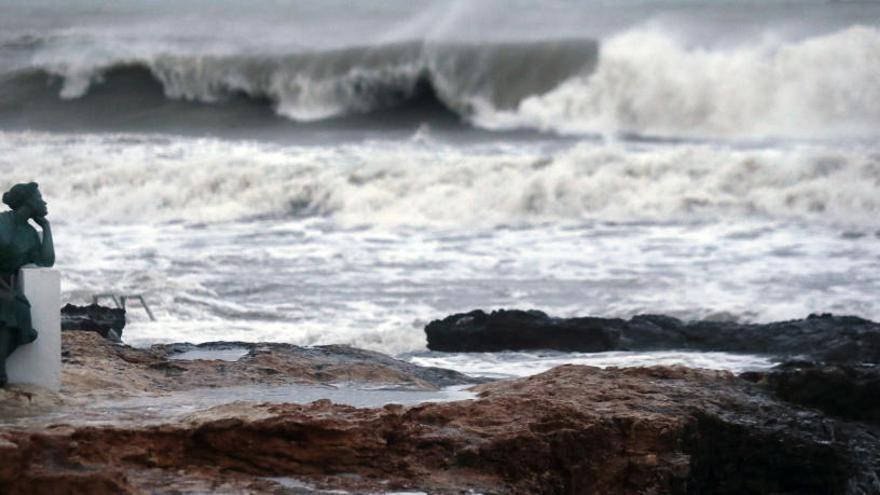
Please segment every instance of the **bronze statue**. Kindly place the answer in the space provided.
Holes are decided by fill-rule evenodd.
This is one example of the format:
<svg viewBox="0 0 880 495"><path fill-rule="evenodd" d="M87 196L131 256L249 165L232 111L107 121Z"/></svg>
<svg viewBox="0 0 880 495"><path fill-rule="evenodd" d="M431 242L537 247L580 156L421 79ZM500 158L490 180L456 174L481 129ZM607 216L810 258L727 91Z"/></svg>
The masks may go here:
<svg viewBox="0 0 880 495"><path fill-rule="evenodd" d="M39 266L49 267L54 265L55 255L50 225L46 217L48 210L35 182L15 184L2 198L3 203L13 210L0 213L0 387L5 386L8 380L6 372L6 360L18 346L30 343L36 340L38 333L32 327L30 309L30 304L23 294L21 287L16 279L20 268L25 265L33 263ZM29 224L30 219L42 229L42 241L34 227Z"/></svg>

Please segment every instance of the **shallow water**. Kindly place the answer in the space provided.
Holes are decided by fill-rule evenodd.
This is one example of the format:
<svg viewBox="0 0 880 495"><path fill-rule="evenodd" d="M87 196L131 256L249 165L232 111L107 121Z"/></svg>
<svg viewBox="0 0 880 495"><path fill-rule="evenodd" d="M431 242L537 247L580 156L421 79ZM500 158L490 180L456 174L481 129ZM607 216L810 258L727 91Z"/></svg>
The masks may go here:
<svg viewBox="0 0 880 495"><path fill-rule="evenodd" d="M159 395L151 394L122 399L100 399L86 403L60 407L54 410L0 418L0 426L20 426L54 424L120 425L130 422L140 425L169 423L216 406L234 403L286 403L305 404L324 399L340 404L361 408L381 407L387 404L414 405L427 402L440 402L471 399L476 395L465 390L466 386L449 387L438 391L415 391L390 388L360 388L352 384L342 384L338 386L297 385L267 386L259 385L196 389Z"/></svg>
<svg viewBox="0 0 880 495"><path fill-rule="evenodd" d="M188 351L169 355L168 358L172 360L212 360L237 361L250 351L246 348L235 347L237 348L217 349L195 349Z"/></svg>
<svg viewBox="0 0 880 495"><path fill-rule="evenodd" d="M310 494L343 495L352 493L344 490L325 490L314 487L313 485L295 478L287 477L270 477L265 479L273 481L288 489L292 490L291 494ZM375 495L428 495L427 493L419 491L384 491L380 492L371 492ZM469 491L467 495L479 495L478 493Z"/></svg>
<svg viewBox="0 0 880 495"><path fill-rule="evenodd" d="M880 291L880 282L874 275L880 268L880 243L873 234L855 235L831 228L775 222L740 222L696 224L618 224L546 225L484 230L414 229L384 230L338 229L310 221L303 222L231 224L193 229L182 226L137 228L112 226L91 229L91 238L73 239L71 233L58 236L72 242L59 263L67 266L64 286L70 300L86 300L90 292L122 291L144 293L160 320L152 323L136 308L131 309L123 340L136 346L159 342L270 341L309 345L342 343L393 354L426 350L425 324L456 312L503 308L540 309L555 317L585 316L626 317L641 313L661 313L685 319L729 319L744 322L765 322L806 317L810 313L854 314L877 320L880 316L880 306L873 295ZM105 253L100 261L76 255L80 247Z"/></svg>

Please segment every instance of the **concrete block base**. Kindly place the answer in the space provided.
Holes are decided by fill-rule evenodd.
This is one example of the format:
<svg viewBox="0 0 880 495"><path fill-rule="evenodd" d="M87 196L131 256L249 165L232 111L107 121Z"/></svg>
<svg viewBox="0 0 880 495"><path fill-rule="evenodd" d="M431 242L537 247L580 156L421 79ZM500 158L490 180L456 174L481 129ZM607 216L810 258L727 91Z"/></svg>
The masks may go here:
<svg viewBox="0 0 880 495"><path fill-rule="evenodd" d="M22 268L20 279L24 293L31 305L32 323L39 335L35 342L19 347L7 360L6 364L9 383L27 383L56 391L60 389L61 354L60 293L60 272L50 268Z"/></svg>

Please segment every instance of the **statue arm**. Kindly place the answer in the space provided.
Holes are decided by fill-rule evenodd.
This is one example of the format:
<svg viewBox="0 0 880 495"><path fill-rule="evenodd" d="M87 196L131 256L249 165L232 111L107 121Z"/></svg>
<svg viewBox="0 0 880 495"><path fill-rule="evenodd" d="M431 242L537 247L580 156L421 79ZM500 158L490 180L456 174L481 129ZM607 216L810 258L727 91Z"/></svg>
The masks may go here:
<svg viewBox="0 0 880 495"><path fill-rule="evenodd" d="M38 250L36 259L34 261L38 266L49 267L53 266L55 261L55 254L51 227L47 219L44 217L37 222L42 229L42 242Z"/></svg>

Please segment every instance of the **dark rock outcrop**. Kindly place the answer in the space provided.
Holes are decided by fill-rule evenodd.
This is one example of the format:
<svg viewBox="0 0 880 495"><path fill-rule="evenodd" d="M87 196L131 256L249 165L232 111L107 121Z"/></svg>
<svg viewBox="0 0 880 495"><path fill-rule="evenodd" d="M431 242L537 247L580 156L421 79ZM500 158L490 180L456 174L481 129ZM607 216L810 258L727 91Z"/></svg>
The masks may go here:
<svg viewBox="0 0 880 495"><path fill-rule="evenodd" d="M83 306L68 304L61 309L61 323L63 331L93 331L112 341L120 342L124 326L126 322L124 309L118 308L110 308L94 304Z"/></svg>
<svg viewBox="0 0 880 495"><path fill-rule="evenodd" d="M506 350L553 349L580 352L598 352L612 350L618 347L622 331L626 325L625 320L584 317L580 318L553 318L540 311L501 310L487 314L479 309L466 314L457 314L428 324L425 329L429 349L448 352L489 352Z"/></svg>
<svg viewBox="0 0 880 495"><path fill-rule="evenodd" d="M880 362L880 324L854 316L811 315L806 319L764 324L706 321L684 322L675 318L659 315L638 315L629 320L596 318L552 318L538 311L500 310L487 314L479 310L464 314L458 314L429 323L425 329L430 350L452 352L471 352L532 349L548 349L568 351L645 350L673 350L718 351L782 356L806 356L820 361L841 362Z"/></svg>
<svg viewBox="0 0 880 495"><path fill-rule="evenodd" d="M869 425L831 419L818 412L775 399L768 390L727 373L674 367L602 369L579 366L562 366L536 376L477 386L478 400L365 409L336 405L324 400L305 405L236 403L194 413L182 421L159 425L67 425L0 429L0 493L27 493L35 485L57 494L77 489L99 493L288 493L274 480L296 478L319 488L371 493L406 490L442 494L478 492L500 494L768 494L872 494L880 491L880 443Z"/></svg>

